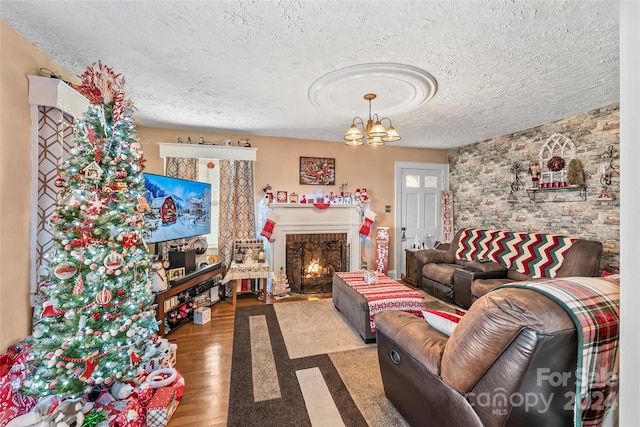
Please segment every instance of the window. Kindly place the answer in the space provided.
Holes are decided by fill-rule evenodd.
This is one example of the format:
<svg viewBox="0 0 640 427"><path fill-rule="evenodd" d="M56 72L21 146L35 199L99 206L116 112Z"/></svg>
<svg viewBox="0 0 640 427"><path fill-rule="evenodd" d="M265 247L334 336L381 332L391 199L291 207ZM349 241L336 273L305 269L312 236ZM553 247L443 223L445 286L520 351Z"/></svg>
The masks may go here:
<svg viewBox="0 0 640 427"><path fill-rule="evenodd" d="M199 170L199 181L210 183L212 187L211 190L211 233L203 236L207 241L208 245L208 249L213 249L214 253L217 252L219 231L219 205L220 191L219 187L220 183L220 159L210 159L200 158L198 166Z"/></svg>

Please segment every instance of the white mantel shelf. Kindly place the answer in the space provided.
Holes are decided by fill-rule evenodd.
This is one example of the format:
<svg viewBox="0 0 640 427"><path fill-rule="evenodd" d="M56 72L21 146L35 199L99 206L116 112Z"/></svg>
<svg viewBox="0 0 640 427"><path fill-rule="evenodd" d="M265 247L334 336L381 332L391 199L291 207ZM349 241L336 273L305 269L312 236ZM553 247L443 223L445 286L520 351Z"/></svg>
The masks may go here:
<svg viewBox="0 0 640 427"><path fill-rule="evenodd" d="M228 160L234 160L255 161L257 157L257 148L253 147L244 147L217 145L198 144L158 142L160 157L164 158L171 157L201 158Z"/></svg>
<svg viewBox="0 0 640 427"><path fill-rule="evenodd" d="M275 272L286 265L286 235L293 234L345 233L350 247L350 271L358 271L361 266L359 229L360 225L360 213L357 205L331 205L326 209L319 209L310 204L281 204L273 203L268 207L280 216L271 235L276 239L271 245L270 258L270 263Z"/></svg>

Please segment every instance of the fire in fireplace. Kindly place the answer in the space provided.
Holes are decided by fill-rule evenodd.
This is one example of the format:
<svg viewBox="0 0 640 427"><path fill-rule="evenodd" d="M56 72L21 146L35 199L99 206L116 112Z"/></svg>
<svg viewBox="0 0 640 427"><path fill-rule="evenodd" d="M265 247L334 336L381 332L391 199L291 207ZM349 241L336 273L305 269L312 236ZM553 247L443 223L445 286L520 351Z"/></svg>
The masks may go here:
<svg viewBox="0 0 640 427"><path fill-rule="evenodd" d="M335 272L348 271L349 261L349 246L346 233L323 233L321 234L291 234L286 236L286 272L291 291L299 293L330 293L333 275Z"/></svg>

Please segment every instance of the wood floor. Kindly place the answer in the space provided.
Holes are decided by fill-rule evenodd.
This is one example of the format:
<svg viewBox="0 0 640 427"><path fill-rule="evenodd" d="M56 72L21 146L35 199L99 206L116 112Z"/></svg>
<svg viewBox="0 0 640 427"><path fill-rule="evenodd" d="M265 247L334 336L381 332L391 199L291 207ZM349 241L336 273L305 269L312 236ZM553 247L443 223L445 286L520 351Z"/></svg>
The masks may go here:
<svg viewBox="0 0 640 427"><path fill-rule="evenodd" d="M166 336L178 345L176 367L185 378L185 389L180 404L170 421L168 427L188 426L209 427L226 427L232 354L233 333L235 309L230 302L224 301L211 306L212 320L205 325L187 324ZM288 302L299 300L308 300L331 297L331 294L313 294L305 295L293 294L290 298L278 300L267 299L267 303ZM240 295L237 300L237 306L244 306L262 304L255 295Z"/></svg>

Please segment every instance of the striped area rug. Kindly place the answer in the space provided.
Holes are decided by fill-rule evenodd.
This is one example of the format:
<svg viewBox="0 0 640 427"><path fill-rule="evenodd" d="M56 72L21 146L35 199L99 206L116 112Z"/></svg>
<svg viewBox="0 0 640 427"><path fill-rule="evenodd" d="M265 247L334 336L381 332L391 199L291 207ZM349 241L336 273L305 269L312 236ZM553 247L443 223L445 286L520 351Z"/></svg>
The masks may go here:
<svg viewBox="0 0 640 427"><path fill-rule="evenodd" d="M375 344L365 344L334 307L331 299L240 307L236 308L228 418L227 426L311 426L315 427L408 426L385 396L380 375Z"/></svg>

